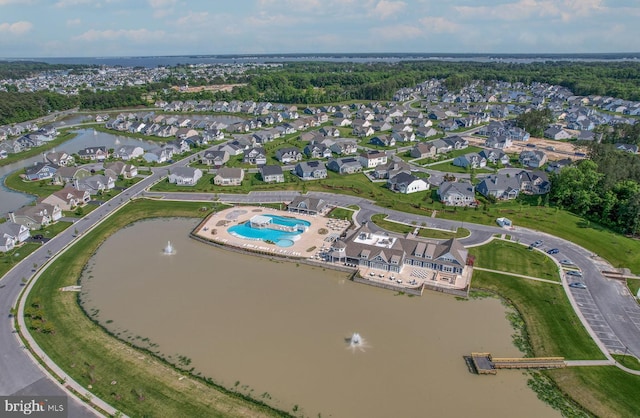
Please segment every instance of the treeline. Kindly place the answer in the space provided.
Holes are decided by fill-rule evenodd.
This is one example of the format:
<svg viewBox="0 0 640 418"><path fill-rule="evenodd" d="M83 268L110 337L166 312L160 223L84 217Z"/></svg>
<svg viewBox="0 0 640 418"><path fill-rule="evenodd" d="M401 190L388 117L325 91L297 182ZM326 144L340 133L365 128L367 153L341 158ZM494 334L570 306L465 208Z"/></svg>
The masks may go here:
<svg viewBox="0 0 640 418"><path fill-rule="evenodd" d="M40 91L31 93L0 92L0 125L23 122L41 117L51 112L70 109L78 106L78 101L76 96L67 96L45 91Z"/></svg>
<svg viewBox="0 0 640 418"><path fill-rule="evenodd" d="M101 110L139 106L149 104L143 99L143 95L147 91L140 88L128 87L124 87L119 89L111 91L100 91L94 92L86 90L80 92L78 98L78 102L81 109L94 110Z"/></svg>
<svg viewBox="0 0 640 418"><path fill-rule="evenodd" d="M31 61L0 61L0 79L24 79L35 75L43 71L64 70L86 68L89 66L81 65L59 64L48 64L43 62Z"/></svg>
<svg viewBox="0 0 640 418"><path fill-rule="evenodd" d="M594 131L602 135L601 142L612 144L619 143L640 145L640 123L636 123L632 125L628 124L618 124L613 126L605 125L598 125Z"/></svg>
<svg viewBox="0 0 640 418"><path fill-rule="evenodd" d="M314 62L285 64L281 68L257 71L249 82L249 86L235 89L233 93L213 94L206 98L215 100L244 99L253 94L253 100L265 100L279 102L308 104L327 103L351 100L390 100L399 88L411 87L431 78L445 79L446 86L455 92L473 80L520 82L527 84L542 82L559 85L569 88L577 95L606 95L629 100L640 100L640 63L618 62L596 62L592 63L554 62L521 64L509 63L483 63L419 62L409 61L397 63L379 63L371 64Z"/></svg>
<svg viewBox="0 0 640 418"><path fill-rule="evenodd" d="M566 167L551 177L552 185L550 200L559 206L587 219L598 223L621 233L637 236L640 232L640 157L631 153L619 151L609 144L592 144L588 160L581 161L574 166Z"/></svg>

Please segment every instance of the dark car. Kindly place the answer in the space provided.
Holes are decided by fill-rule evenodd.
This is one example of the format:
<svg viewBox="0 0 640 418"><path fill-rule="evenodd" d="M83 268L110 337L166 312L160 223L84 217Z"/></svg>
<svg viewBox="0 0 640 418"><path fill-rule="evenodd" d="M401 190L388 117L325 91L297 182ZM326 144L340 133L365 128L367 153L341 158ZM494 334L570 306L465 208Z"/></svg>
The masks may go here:
<svg viewBox="0 0 640 418"><path fill-rule="evenodd" d="M587 289L587 287L584 283L578 282L574 282L569 284L569 287L581 289Z"/></svg>
<svg viewBox="0 0 640 418"><path fill-rule="evenodd" d="M566 271L566 275L577 277L582 277L582 272L575 270L568 270L570 271Z"/></svg>
<svg viewBox="0 0 640 418"><path fill-rule="evenodd" d="M33 239L37 240L41 240L45 237L41 234L36 234L32 236Z"/></svg>
<svg viewBox="0 0 640 418"><path fill-rule="evenodd" d="M559 249L555 248L551 249L546 252L549 254L557 254L559 253Z"/></svg>

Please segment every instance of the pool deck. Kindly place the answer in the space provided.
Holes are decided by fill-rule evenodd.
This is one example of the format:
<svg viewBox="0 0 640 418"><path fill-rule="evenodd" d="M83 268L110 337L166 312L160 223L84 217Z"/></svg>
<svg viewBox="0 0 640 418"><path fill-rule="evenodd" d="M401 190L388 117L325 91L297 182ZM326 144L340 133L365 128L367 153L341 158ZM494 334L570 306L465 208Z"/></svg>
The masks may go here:
<svg viewBox="0 0 640 418"><path fill-rule="evenodd" d="M351 224L347 221L283 211L266 207L248 206L239 206L220 211L209 217L199 230L195 231L196 235L208 240L250 251L273 253L275 255L300 258L312 258L323 245L329 245L328 237L341 235ZM294 218L307 221L311 224L307 231L298 235L298 239L294 241L293 245L288 247L282 247L259 240L243 238L228 233L228 227L244 223L256 215L275 215ZM329 232L325 234L319 233L323 229Z"/></svg>

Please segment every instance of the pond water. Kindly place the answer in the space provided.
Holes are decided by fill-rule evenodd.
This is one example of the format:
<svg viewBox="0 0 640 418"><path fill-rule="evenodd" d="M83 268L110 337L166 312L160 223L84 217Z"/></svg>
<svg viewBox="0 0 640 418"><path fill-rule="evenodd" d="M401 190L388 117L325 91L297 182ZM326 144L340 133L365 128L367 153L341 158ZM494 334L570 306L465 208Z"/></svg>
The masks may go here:
<svg viewBox="0 0 640 418"><path fill-rule="evenodd" d="M175 360L182 356L189 358L196 372L288 411L298 405L298 412L310 417L422 417L426 416L521 417L560 417L558 413L538 399L526 384L527 376L519 371L501 371L495 376L481 376L470 374L462 358L474 351L487 351L497 356L516 357L522 355L512 344L512 329L505 317L505 308L495 299L460 301L450 296L427 292L421 297L412 297L350 282L343 273L286 262L276 262L218 249L188 238L188 233L198 221L183 219L160 219L140 222L121 230L105 241L89 263L82 279L82 302L87 310L99 309L98 321L123 338L136 342L148 337L165 356ZM164 254L163 247L170 239L174 252L171 256ZM358 334L359 344L352 344L354 332Z"/></svg>

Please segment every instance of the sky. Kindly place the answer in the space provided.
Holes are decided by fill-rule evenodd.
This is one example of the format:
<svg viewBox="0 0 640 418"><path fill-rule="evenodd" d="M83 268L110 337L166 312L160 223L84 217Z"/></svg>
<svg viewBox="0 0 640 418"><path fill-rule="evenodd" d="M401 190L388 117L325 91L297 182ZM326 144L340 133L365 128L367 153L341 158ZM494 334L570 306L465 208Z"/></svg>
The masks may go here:
<svg viewBox="0 0 640 418"><path fill-rule="evenodd" d="M430 53L575 53L640 52L640 0L8 0L0 0L0 57L73 57L301 53Z"/></svg>

